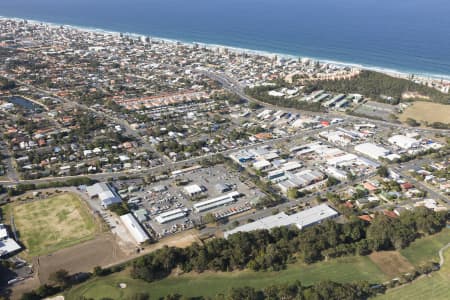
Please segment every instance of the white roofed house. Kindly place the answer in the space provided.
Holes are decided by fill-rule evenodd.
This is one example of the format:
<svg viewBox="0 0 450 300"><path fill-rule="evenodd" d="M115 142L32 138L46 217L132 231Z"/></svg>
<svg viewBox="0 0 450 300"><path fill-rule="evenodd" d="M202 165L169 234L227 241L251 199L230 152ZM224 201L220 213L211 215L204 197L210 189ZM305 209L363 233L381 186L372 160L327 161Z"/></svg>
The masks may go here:
<svg viewBox="0 0 450 300"><path fill-rule="evenodd" d="M123 202L122 201L122 199L110 185L106 183L97 183L93 185L86 188L86 190L90 198L97 198L100 200L101 204L104 208L108 208L110 205Z"/></svg>

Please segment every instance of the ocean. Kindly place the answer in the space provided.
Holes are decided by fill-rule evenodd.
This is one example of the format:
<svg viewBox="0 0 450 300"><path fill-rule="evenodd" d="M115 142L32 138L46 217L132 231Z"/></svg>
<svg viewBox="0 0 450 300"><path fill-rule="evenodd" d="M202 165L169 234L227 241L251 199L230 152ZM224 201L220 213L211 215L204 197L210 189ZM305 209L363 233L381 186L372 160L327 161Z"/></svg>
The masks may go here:
<svg viewBox="0 0 450 300"><path fill-rule="evenodd" d="M181 0L0 0L0 16L22 18L76 26L131 33L175 40L227 46L338 62L372 68L446 78L450 78L450 1L446 0Z"/></svg>

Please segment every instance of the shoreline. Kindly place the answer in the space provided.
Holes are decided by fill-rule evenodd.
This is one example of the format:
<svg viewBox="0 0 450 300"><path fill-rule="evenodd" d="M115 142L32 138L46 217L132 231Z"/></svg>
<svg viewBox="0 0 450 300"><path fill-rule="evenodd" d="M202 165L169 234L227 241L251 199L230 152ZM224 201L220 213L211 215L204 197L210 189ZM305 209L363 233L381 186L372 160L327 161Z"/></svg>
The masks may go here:
<svg viewBox="0 0 450 300"><path fill-rule="evenodd" d="M427 81L441 81L450 84L450 74L442 74L424 73L409 71L404 71L377 66L367 65L357 63L337 61L330 59L297 55L253 49L237 47L233 46L192 41L180 39L175 39L156 36L152 36L147 34L110 30L101 28L71 24L67 24L16 17L11 17L0 15L0 20L26 21L32 24L44 24L51 27L64 27L86 32L91 32L109 35L127 35L136 38L147 37L153 40L160 41L172 44L178 44L180 43L186 46L192 46L196 45L210 49L227 49L230 51L237 53L246 53L252 55L259 55L268 57L272 57L276 56L288 59L307 59L318 62L322 64L329 64L338 66L378 72L394 77L406 79L410 79L412 74L416 78Z"/></svg>

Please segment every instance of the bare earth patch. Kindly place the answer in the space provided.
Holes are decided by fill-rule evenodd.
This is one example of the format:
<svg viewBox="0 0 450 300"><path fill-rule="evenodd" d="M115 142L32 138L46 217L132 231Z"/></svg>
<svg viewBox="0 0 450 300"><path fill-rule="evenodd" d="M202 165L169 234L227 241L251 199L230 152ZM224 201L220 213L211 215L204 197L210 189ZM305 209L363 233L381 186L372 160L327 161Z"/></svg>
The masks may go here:
<svg viewBox="0 0 450 300"><path fill-rule="evenodd" d="M372 261L380 268L382 272L391 277L394 277L400 274L409 272L414 269L413 265L404 257L400 253L396 251L382 251L380 252L374 252L369 256Z"/></svg>
<svg viewBox="0 0 450 300"><path fill-rule="evenodd" d="M71 275L80 272L87 272L92 271L95 266L107 267L123 260L126 258L125 254L119 248L114 238L111 234L104 234L94 239L71 247L69 247L48 255L41 256L35 259L35 266L37 266L39 279L42 284L48 282L49 275L60 269L66 269Z"/></svg>
<svg viewBox="0 0 450 300"><path fill-rule="evenodd" d="M414 120L425 122L425 121L431 123L435 122L450 123L450 105L428 102L423 102L419 101L414 103L406 109L403 113L398 116L401 121L405 121L409 118L416 119Z"/></svg>

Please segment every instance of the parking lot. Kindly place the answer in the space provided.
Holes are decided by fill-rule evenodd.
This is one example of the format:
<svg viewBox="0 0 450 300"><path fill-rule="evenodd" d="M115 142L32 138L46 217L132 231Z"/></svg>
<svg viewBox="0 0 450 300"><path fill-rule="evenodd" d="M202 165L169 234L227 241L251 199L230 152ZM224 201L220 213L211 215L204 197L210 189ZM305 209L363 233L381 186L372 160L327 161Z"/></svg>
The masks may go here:
<svg viewBox="0 0 450 300"><path fill-rule="evenodd" d="M150 234L156 239L175 233L193 228L196 224L204 224L204 217L208 214L212 214L216 219L220 219L244 212L251 209L251 202L263 195L256 187L251 187L239 180L239 174L223 165L217 165L212 167L202 168L175 176L152 184L147 185L140 181L129 181L115 184L122 198L127 201L137 219L141 222ZM231 203L199 212L194 207L195 203L226 196L231 192L236 192L240 195ZM177 215L176 219L161 222L161 217L172 212ZM109 217L108 212L103 212L102 215L108 223Z"/></svg>

